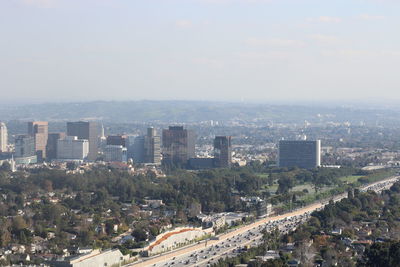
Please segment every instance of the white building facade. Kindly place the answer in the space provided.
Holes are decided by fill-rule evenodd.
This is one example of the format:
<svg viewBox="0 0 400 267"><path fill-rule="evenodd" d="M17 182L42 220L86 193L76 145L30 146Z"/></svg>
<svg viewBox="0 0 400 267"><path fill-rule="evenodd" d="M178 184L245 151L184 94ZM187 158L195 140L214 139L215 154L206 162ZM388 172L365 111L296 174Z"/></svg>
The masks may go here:
<svg viewBox="0 0 400 267"><path fill-rule="evenodd" d="M89 153L89 141L85 139L80 139L79 140L77 136L68 136L63 139L57 140L57 159L64 160L85 160L87 157Z"/></svg>
<svg viewBox="0 0 400 267"><path fill-rule="evenodd" d="M2 122L0 122L0 152L8 152L8 134L6 124Z"/></svg>

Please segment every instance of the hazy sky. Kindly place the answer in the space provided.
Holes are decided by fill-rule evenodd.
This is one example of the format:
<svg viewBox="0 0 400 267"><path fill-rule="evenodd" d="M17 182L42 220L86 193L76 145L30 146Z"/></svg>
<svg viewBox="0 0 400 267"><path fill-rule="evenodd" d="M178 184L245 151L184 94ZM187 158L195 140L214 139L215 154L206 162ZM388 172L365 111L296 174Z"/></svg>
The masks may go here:
<svg viewBox="0 0 400 267"><path fill-rule="evenodd" d="M400 100L400 0L388 0L0 0L0 101L31 100L39 101L169 99L220 100L236 101L311 100L338 100L342 99L381 100Z"/></svg>

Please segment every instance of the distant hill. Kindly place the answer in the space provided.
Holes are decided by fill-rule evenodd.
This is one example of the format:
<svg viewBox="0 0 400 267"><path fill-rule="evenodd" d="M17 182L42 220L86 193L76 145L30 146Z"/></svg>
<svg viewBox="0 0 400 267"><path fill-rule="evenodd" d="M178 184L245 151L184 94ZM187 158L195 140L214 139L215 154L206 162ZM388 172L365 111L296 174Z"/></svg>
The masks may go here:
<svg viewBox="0 0 400 267"><path fill-rule="evenodd" d="M233 121L239 121L261 123L302 123L306 120L310 122L343 122L348 121L352 123L381 124L395 125L400 123L400 112L391 110L358 108L290 105L282 105L212 102L180 101L99 101L95 102L75 103L53 103L6 107L0 107L0 120L43 120L54 121L77 120L96 120L116 122L178 122L187 123L214 120L222 122Z"/></svg>

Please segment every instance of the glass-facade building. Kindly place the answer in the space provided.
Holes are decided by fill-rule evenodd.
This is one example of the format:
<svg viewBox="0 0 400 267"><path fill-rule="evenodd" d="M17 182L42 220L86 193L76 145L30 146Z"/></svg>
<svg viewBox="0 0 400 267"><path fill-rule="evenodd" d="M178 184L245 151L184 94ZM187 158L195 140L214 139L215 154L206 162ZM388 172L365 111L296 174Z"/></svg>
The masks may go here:
<svg viewBox="0 0 400 267"><path fill-rule="evenodd" d="M278 167L297 167L307 169L311 169L319 167L321 164L321 144L320 140L312 141L290 141L282 140L279 142L278 155Z"/></svg>
<svg viewBox="0 0 400 267"><path fill-rule="evenodd" d="M164 129L162 134L163 154L163 161L167 164L186 165L189 159L195 157L195 146L196 136L194 132L190 130L184 129L183 126L171 126L167 129Z"/></svg>

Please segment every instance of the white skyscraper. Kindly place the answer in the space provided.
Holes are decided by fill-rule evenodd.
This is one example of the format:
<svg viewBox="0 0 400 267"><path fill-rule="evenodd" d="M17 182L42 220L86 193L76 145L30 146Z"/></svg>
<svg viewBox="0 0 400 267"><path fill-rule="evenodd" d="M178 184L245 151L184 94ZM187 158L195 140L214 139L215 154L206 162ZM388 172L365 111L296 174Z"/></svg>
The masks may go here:
<svg viewBox="0 0 400 267"><path fill-rule="evenodd" d="M102 123L101 128L101 134L100 138L101 140L105 140L106 139L105 134L104 126Z"/></svg>
<svg viewBox="0 0 400 267"><path fill-rule="evenodd" d="M0 152L7 152L8 138L7 128L5 124L6 123L0 122Z"/></svg>

